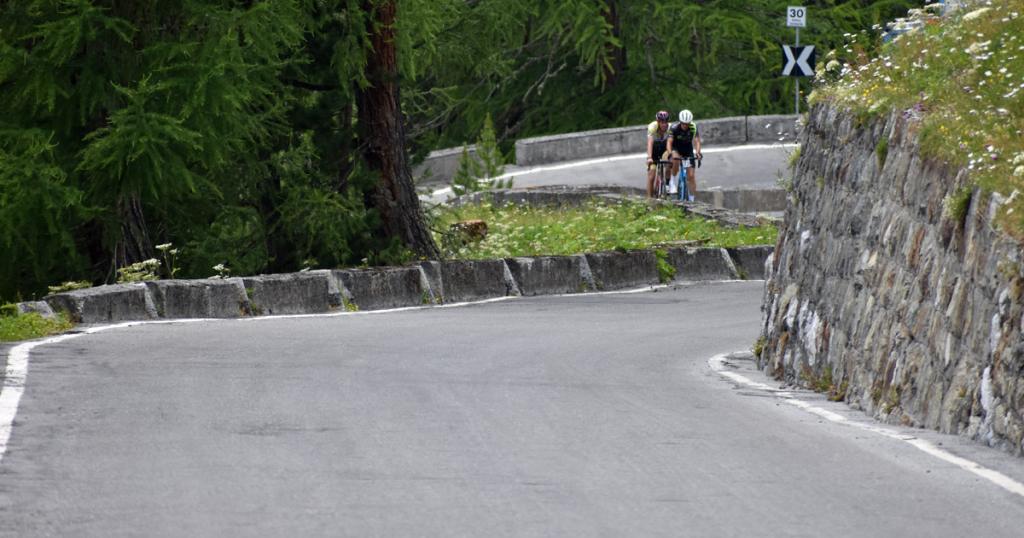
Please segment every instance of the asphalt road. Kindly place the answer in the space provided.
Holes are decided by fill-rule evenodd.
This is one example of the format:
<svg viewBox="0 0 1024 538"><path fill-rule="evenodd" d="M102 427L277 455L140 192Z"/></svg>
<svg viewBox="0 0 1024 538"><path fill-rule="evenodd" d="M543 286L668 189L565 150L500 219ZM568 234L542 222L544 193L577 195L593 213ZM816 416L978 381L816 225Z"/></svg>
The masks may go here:
<svg viewBox="0 0 1024 538"><path fill-rule="evenodd" d="M710 370L709 356L750 347L757 333L762 282L711 284L632 294L523 298L470 306L358 315L143 325L90 334L33 350L24 394L7 453L0 465L0 536L241 536L464 537L813 536L1019 536L1024 520L1024 499L898 440L823 420L765 393L731 383ZM946 446L1022 480L1022 461L945 436ZM759 376L739 360L736 371Z"/></svg>
<svg viewBox="0 0 1024 538"><path fill-rule="evenodd" d="M782 143L711 147L705 149L701 168L697 170L698 189L749 187L775 187L780 177L784 176L790 154L794 151L795 145ZM520 188L553 185L609 185L645 188L646 177L645 172L646 154L629 155L605 156L597 155L592 159L528 167L507 166L505 176L512 176L514 188ZM430 199L435 202L443 201L451 194L441 183L430 187L434 194Z"/></svg>

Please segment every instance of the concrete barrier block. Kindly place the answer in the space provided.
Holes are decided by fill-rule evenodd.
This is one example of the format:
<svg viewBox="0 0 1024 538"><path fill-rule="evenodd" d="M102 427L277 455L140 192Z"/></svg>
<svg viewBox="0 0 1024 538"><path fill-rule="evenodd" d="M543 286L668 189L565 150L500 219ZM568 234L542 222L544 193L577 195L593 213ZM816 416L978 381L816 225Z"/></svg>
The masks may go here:
<svg viewBox="0 0 1024 538"><path fill-rule="evenodd" d="M463 146L448 148L430 152L423 162L413 167L413 175L419 185L448 184L456 173L462 154ZM475 145L466 146L470 156L476 156L477 151Z"/></svg>
<svg viewBox="0 0 1024 538"><path fill-rule="evenodd" d="M443 303L452 303L521 294L504 260L477 260L473 261L457 260L435 262L425 262L421 264L435 293L435 300L439 297ZM440 283L435 285L439 277Z"/></svg>
<svg viewBox="0 0 1024 538"><path fill-rule="evenodd" d="M539 257L525 257L509 258L505 260L514 279L523 295L538 295L576 293L593 290L593 280L586 278L589 268L584 256L541 256Z"/></svg>
<svg viewBox="0 0 1024 538"><path fill-rule="evenodd" d="M646 150L646 125L641 125L548 136L523 139L516 142L516 165L526 166L571 160L585 159L625 153L639 153Z"/></svg>
<svg viewBox="0 0 1024 538"><path fill-rule="evenodd" d="M405 267L385 267L365 269L335 270L334 275L343 286L348 299L360 310L374 310L431 304L432 300L429 287L425 286L420 267L407 266Z"/></svg>
<svg viewBox="0 0 1024 538"><path fill-rule="evenodd" d="M593 278L595 287L600 290L610 290L658 284L659 280L656 257L653 251L643 250L622 252L615 251L585 254L586 259Z"/></svg>
<svg viewBox="0 0 1024 538"><path fill-rule="evenodd" d="M788 193L783 188L747 188L743 189L730 189L722 190L722 207L743 212L772 211L785 211L789 201Z"/></svg>
<svg viewBox="0 0 1024 538"><path fill-rule="evenodd" d="M443 300L444 296L444 284L442 278L442 273L441 262L437 261L424 261L419 264L421 272L421 282L426 284L426 289L429 289L431 302L439 305Z"/></svg>
<svg viewBox="0 0 1024 538"><path fill-rule="evenodd" d="M727 280L738 279L739 275L735 265L726 250L721 248L672 248L667 251L668 262L676 269L675 281L684 281Z"/></svg>
<svg viewBox="0 0 1024 538"><path fill-rule="evenodd" d="M107 285L50 295L44 298L54 311L66 311L70 318L77 323L103 323L153 319L158 317L155 306L145 284L141 283Z"/></svg>
<svg viewBox="0 0 1024 538"><path fill-rule="evenodd" d="M764 116L751 116L747 118L747 141L753 143L792 143L798 140L799 129L797 123L799 116L795 115L766 115Z"/></svg>
<svg viewBox="0 0 1024 538"><path fill-rule="evenodd" d="M232 318L246 316L251 313L250 304L241 278L223 279L171 280L146 281L158 313L162 317L170 319L191 318Z"/></svg>
<svg viewBox="0 0 1024 538"><path fill-rule="evenodd" d="M765 272L766 262L774 250L774 247L770 245L758 245L751 246L728 248L727 251L736 266L740 278L756 280L761 280L765 279Z"/></svg>
<svg viewBox="0 0 1024 538"><path fill-rule="evenodd" d="M700 136L703 144L725 145L726 144L744 144L747 140L747 122L746 117L731 117L697 121Z"/></svg>
<svg viewBox="0 0 1024 538"><path fill-rule="evenodd" d="M51 319L56 317L55 313L48 303L44 301L29 301L29 302L16 303L16 309L19 315L33 313L38 314L45 318Z"/></svg>
<svg viewBox="0 0 1024 538"><path fill-rule="evenodd" d="M341 294L333 275L329 270L312 271L277 275L264 275L242 278L254 315L281 315L325 312L340 307L342 303Z"/></svg>

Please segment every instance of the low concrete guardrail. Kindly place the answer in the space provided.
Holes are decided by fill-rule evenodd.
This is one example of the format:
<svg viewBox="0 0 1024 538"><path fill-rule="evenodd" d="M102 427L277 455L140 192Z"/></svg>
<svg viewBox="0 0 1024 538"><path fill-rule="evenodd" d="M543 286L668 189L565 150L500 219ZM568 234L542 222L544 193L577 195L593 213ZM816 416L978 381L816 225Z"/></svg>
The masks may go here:
<svg viewBox="0 0 1024 538"><path fill-rule="evenodd" d="M529 138L518 140L515 144L515 166L530 166L613 155L646 152L646 124L640 125ZM799 133L798 115L764 115L760 116L741 116L697 121L703 143L707 145L728 145L752 143L786 143L796 141ZM423 163L414 168L414 176L424 183L447 183L453 178L463 151L461 147L438 150L430 153ZM475 155L475 146L466 146L471 155Z"/></svg>
<svg viewBox="0 0 1024 538"><path fill-rule="evenodd" d="M735 249L678 247L658 250L614 251L566 256L545 256L473 261L460 260L428 261L409 266L315 271L225 279L171 280L109 285L49 295L42 301L19 303L19 310L51 314L47 310L67 312L72 321L86 324L159 319L208 318L233 318L268 315L302 314L352 310L371 310L452 303L507 296L565 294L634 288L657 284L664 278L658 269L659 257L676 271L669 283L745 278L763 279L765 264L774 248L769 245Z"/></svg>

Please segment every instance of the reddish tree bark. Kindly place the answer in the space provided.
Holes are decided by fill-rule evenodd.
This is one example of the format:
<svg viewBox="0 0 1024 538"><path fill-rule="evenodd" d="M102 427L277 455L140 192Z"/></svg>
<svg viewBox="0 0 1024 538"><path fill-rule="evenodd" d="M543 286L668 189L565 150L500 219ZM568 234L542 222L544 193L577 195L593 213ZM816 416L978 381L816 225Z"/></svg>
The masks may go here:
<svg viewBox="0 0 1024 538"><path fill-rule="evenodd" d="M357 91L359 133L364 147L363 154L371 170L380 174L380 179L372 195L372 203L382 217L384 235L398 238L416 254L427 258L436 259L440 254L428 227L414 187L411 169L405 147L405 128L400 106L400 92L395 34L397 0L363 0L362 7L370 15L367 22L371 46L365 72L369 85Z"/></svg>

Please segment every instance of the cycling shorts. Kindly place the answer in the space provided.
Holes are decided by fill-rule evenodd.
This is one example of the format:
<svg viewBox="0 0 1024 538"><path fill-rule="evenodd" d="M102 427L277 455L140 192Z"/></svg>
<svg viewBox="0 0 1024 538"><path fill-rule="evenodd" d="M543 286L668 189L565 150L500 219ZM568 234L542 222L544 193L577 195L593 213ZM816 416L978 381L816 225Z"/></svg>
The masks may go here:
<svg viewBox="0 0 1024 538"><path fill-rule="evenodd" d="M685 154L680 153L679 151L673 150L672 155L675 158L679 158L683 159L682 163L683 162L687 168L695 167L696 161L692 148L689 152Z"/></svg>

